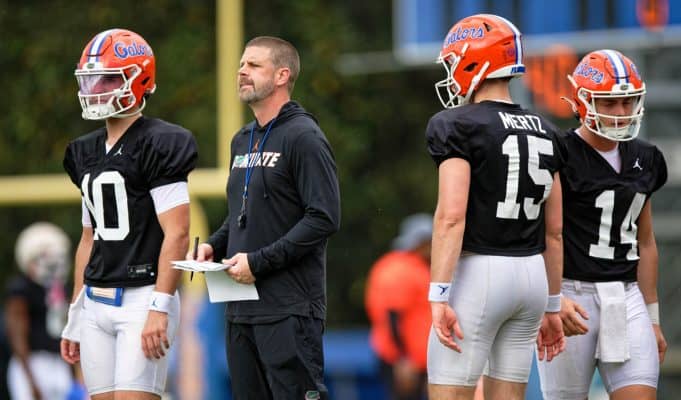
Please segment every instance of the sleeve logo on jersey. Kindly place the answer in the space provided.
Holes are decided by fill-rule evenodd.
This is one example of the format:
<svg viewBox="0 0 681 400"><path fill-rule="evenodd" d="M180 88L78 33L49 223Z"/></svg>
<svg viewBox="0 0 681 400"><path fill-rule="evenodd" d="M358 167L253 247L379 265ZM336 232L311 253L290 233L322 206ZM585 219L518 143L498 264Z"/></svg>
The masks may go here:
<svg viewBox="0 0 681 400"><path fill-rule="evenodd" d="M501 119L505 129L528 130L546 134L547 133L543 128L541 120L538 116L526 114L527 115L520 115L512 114L500 111L498 114Z"/></svg>
<svg viewBox="0 0 681 400"><path fill-rule="evenodd" d="M482 27L461 29L463 28L459 27L456 31L450 32L447 36L444 41L443 47L445 47L459 41L469 39L482 39L484 36L484 31Z"/></svg>
<svg viewBox="0 0 681 400"><path fill-rule="evenodd" d="M237 168L246 168L250 165L256 167L261 167L274 168L280 157L282 153L276 152L268 152L256 153L255 152L242 155L236 155L232 165L232 169Z"/></svg>
<svg viewBox="0 0 681 400"><path fill-rule="evenodd" d="M596 83L601 83L604 78L604 73L599 70L588 65L588 63L581 63L576 69L574 73L576 75L583 76L590 79Z"/></svg>

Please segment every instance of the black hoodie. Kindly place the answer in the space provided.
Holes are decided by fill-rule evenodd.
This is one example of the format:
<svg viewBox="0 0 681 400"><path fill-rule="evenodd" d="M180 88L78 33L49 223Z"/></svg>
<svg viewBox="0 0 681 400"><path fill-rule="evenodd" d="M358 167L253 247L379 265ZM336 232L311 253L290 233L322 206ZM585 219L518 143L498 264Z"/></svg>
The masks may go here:
<svg viewBox="0 0 681 400"><path fill-rule="evenodd" d="M214 260L218 261L240 252L248 253L248 260L260 298L256 301L237 301L228 303L226 312L230 321L245 323L263 323L275 321L289 315L301 315L324 319L326 311L326 239L340 228L340 198L334 157L330 146L316 119L295 102L291 101L284 105L275 119L261 128L255 120L243 127L234 137L231 144L231 170L227 184L228 214L223 224L208 240L214 250ZM245 227L239 227L237 221L241 210L249 153L257 159L251 173L245 210L246 222Z"/></svg>

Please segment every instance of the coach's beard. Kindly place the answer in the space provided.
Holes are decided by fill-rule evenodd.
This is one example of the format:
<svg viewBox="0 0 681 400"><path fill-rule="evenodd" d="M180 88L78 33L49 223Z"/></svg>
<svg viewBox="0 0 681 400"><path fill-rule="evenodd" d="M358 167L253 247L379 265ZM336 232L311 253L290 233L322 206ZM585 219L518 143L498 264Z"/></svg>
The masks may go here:
<svg viewBox="0 0 681 400"><path fill-rule="evenodd" d="M241 101L245 103L250 104L256 103L268 97L273 93L274 89L274 80L269 80L264 83L262 87L256 87L253 82L239 82L239 97ZM250 85L252 89L242 89L244 85Z"/></svg>

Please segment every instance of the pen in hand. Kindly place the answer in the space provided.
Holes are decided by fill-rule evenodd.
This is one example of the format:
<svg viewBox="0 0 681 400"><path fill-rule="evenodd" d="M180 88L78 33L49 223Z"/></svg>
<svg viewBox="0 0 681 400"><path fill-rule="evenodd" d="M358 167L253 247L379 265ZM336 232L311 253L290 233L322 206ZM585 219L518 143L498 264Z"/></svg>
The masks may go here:
<svg viewBox="0 0 681 400"><path fill-rule="evenodd" d="M196 236L194 240L193 257L194 260L196 260L198 256L198 252L199 236ZM190 276L190 281L192 281L194 273L194 271L191 271Z"/></svg>

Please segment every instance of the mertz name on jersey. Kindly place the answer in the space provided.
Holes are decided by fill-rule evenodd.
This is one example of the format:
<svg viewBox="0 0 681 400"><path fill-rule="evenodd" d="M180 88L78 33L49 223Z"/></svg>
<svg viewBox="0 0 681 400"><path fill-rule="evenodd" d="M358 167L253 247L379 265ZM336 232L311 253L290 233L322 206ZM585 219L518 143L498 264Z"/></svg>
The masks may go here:
<svg viewBox="0 0 681 400"><path fill-rule="evenodd" d="M503 124L505 129L528 130L546 134L547 133L542 126L541 120L538 116L526 114L527 115L518 115L500 111L499 110L498 114Z"/></svg>

